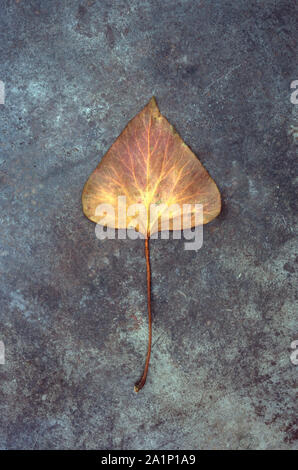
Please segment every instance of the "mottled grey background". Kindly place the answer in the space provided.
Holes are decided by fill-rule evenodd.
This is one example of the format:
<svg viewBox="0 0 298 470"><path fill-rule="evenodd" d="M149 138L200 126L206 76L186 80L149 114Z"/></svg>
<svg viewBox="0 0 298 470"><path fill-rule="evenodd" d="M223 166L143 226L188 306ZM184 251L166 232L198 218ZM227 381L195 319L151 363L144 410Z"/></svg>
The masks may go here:
<svg viewBox="0 0 298 470"><path fill-rule="evenodd" d="M291 342L298 338L295 322L295 271L297 267L294 216L298 180L295 165L297 106L290 103L290 82L298 77L296 49L297 30L295 0L181 1L176 0L86 1L0 1L1 77L6 87L6 101L0 108L1 245L0 250L0 338L6 346L6 365L0 365L1 447L5 449L178 449L284 449L297 447L295 421L294 383L297 367L290 362ZM126 124L154 94L163 113L200 158L217 183L223 196L223 213L204 229L204 246L199 252L184 251L184 240L154 241L151 245L154 321L154 343L151 367L146 387L137 395L132 388L142 371L147 344L146 279L143 242L127 240L97 241L93 224L82 215L80 196L86 179Z"/></svg>

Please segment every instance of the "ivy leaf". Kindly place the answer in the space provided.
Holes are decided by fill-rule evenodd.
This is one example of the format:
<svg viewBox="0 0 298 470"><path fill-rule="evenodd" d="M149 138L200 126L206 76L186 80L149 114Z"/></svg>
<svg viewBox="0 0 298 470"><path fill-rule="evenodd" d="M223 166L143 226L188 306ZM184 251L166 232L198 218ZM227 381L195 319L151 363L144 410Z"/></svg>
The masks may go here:
<svg viewBox="0 0 298 470"><path fill-rule="evenodd" d="M92 221L112 228L123 229L134 227L144 236L147 271L148 312L149 320L149 346L143 376L135 386L135 391L139 391L144 386L147 375L151 351L152 328L151 321L151 280L149 246L149 239L155 233L165 229L162 220L166 220L169 230L193 228L196 224L197 204L203 205L203 224L208 223L218 215L221 209L221 200L219 191L215 183L206 170L191 150L183 141L173 127L160 112L153 97L141 112L132 119L102 159L87 181L83 189L82 200L84 214ZM181 217L181 207L187 203L192 207L189 217ZM119 198L125 197L126 207L123 213L118 211ZM97 211L97 207L103 204L114 210L104 214ZM145 209L137 212L137 224L136 213L132 214L126 209L134 205ZM155 211L151 211L152 206L158 207Z"/></svg>

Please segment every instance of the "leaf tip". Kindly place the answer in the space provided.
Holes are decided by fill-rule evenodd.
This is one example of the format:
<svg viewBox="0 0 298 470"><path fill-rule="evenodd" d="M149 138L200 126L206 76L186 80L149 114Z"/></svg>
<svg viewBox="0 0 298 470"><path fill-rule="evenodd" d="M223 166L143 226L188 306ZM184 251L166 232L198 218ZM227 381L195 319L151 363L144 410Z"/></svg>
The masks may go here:
<svg viewBox="0 0 298 470"><path fill-rule="evenodd" d="M150 100L149 101L147 106L154 112L158 112L159 115L160 113L157 103L155 96L152 96Z"/></svg>

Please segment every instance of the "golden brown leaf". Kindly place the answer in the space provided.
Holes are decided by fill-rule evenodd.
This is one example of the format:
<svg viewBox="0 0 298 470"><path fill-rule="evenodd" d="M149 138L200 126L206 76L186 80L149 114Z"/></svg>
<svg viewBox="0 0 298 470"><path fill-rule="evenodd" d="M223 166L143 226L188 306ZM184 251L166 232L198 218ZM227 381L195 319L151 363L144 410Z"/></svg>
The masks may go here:
<svg viewBox="0 0 298 470"><path fill-rule="evenodd" d="M147 295L149 330L148 349L144 371L142 377L135 385L136 393L145 385L150 359L152 339L151 292L151 277L149 247L149 238L155 233L161 230L172 229L182 230L196 226L196 215L203 205L203 223L208 223L219 214L221 207L220 193L215 183L190 149L182 140L169 122L160 113L154 98L152 98L145 108L134 118L129 123L105 155L84 186L82 197L83 211L90 220L103 224L111 228L126 229L136 225L140 233L144 235L147 272ZM111 207L113 212L102 210L96 211L102 204ZM188 205L189 217L183 218L184 205ZM125 199L125 204L119 211L119 199ZM137 212L129 210L135 205ZM168 225L161 225L166 218ZM155 212L150 210L155 205Z"/></svg>
<svg viewBox="0 0 298 470"><path fill-rule="evenodd" d="M105 224L110 227L125 229L133 225L134 215L128 216L124 222L118 216L118 196L126 196L127 208L133 204L141 204L147 209L142 213L138 213L139 230L145 237L161 230L160 215L168 217L170 230L176 227L174 222L175 216L180 218L182 211L182 204L203 204L203 224L208 223L218 215L221 208L220 193L215 183L194 154L184 142L165 117L161 114L153 97L147 105L136 117L132 119L105 155L86 183L82 195L83 210L88 219L100 224L101 216L96 214L96 208L101 204L111 204L115 211L115 219L105 220ZM181 220L181 229L195 227L195 207L189 222ZM151 204L160 205L161 209L151 221L149 208ZM175 203L181 208L175 215ZM173 212L167 212L167 208L174 207Z"/></svg>

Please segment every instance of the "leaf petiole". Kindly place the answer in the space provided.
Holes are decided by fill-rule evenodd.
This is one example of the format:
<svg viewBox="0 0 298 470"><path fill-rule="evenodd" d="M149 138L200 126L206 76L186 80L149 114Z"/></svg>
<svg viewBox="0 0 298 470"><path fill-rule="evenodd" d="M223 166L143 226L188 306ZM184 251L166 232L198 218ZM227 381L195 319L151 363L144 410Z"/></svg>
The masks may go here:
<svg viewBox="0 0 298 470"><path fill-rule="evenodd" d="M148 347L146 360L143 374L140 380L135 384L134 389L135 392L138 392L142 389L146 382L149 365L151 352L152 338L152 326L151 303L151 275L150 262L149 239L149 234L145 239L145 252L147 272L147 296L148 318Z"/></svg>

